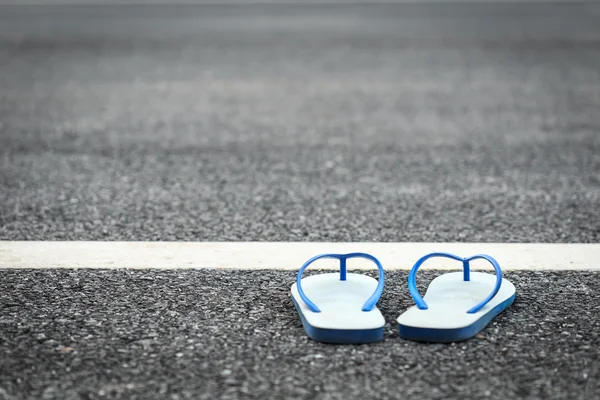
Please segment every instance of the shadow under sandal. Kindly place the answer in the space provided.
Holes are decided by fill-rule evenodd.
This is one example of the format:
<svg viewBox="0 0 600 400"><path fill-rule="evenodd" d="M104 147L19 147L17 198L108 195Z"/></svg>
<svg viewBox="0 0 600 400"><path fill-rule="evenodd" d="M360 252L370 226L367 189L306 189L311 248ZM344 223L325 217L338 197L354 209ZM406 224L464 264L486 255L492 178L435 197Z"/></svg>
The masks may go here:
<svg viewBox="0 0 600 400"><path fill-rule="evenodd" d="M487 255L476 255L468 258L464 258L446 253L431 253L418 260L410 272L408 280L409 291L416 304L398 317L399 335L406 339L425 342L454 342L469 339L485 328L490 321L514 302L516 290L513 284L502 277L502 272L499 265L495 259ZM453 259L463 263L463 272L448 273L434 279L429 286L424 297L419 294L416 285L416 272L425 261L434 257L441 257ZM478 272L471 272L469 262L477 259L484 259L491 263L495 270L496 275Z"/></svg>
<svg viewBox="0 0 600 400"><path fill-rule="evenodd" d="M307 335L313 340L329 343L343 343L350 344L369 343L379 341L383 338L385 320L376 305L383 291L384 285L384 271L380 262L373 256L363 253L352 253L348 254L325 254L313 257L304 264L299 270L296 281L291 288L291 294L292 300L298 312ZM346 272L346 260L352 258L365 258L375 263L379 271L379 281L366 275ZM340 273L326 273L302 278L303 271L310 265L318 259L331 258L340 260Z"/></svg>

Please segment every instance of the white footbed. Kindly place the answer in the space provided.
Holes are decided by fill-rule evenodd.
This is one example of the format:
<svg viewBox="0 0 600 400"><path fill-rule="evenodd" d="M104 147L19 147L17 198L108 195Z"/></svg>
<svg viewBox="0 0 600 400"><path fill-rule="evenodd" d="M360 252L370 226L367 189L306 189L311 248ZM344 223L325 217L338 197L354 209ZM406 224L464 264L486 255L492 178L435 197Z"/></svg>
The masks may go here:
<svg viewBox="0 0 600 400"><path fill-rule="evenodd" d="M464 281L462 272L444 274L434 279L429 286L424 297L423 297L429 309L421 310L415 305L398 317L397 322L402 325L419 328L444 329L457 329L470 326L496 306L512 297L515 293L515 286L504 278L498 293L487 304L476 313L470 314L466 312L485 299L495 289L496 275L471 271L469 281Z"/></svg>
<svg viewBox="0 0 600 400"><path fill-rule="evenodd" d="M378 283L376 279L360 274L348 273L345 281L340 281L340 273L328 273L302 278L302 288L306 296L322 311L317 313L310 310L300 297L295 282L291 288L291 294L301 310L307 323L313 327L322 329L345 330L364 330L382 328L386 323L380 311L375 307L370 311L362 311L362 307L374 292Z"/></svg>

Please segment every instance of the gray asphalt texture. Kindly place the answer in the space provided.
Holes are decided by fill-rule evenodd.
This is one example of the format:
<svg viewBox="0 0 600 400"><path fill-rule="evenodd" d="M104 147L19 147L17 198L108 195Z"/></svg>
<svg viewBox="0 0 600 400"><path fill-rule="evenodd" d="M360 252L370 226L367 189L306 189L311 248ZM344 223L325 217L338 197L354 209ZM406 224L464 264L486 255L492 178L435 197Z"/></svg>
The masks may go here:
<svg viewBox="0 0 600 400"><path fill-rule="evenodd" d="M0 240L181 240L587 242L600 241L600 4L450 4L264 5L226 6L0 7Z"/></svg>
<svg viewBox="0 0 600 400"><path fill-rule="evenodd" d="M158 271L48 270L26 271L0 270L0 399L251 399L407 399L597 399L600 395L600 312L597 294L600 290L599 272L513 272L505 274L517 287L517 301L474 339L454 344L422 344L403 340L396 335L395 318L413 304L406 288L407 271L388 272L386 289L379 305L387 321L384 342L368 345L327 345L308 340L288 293L295 276L293 271L232 271L212 270ZM422 291L436 273L427 270L420 275L419 285Z"/></svg>
<svg viewBox="0 0 600 400"><path fill-rule="evenodd" d="M600 4L453 4L285 5L102 7L0 7L0 240L226 240L599 242L600 230ZM405 272L389 272L380 307L389 323L384 342L366 346L329 346L308 340L288 295L295 272L195 270L182 271L0 270L0 399L165 399L264 398L581 399L600 398L600 278L599 272L507 272L517 288L517 301L474 340L452 345L424 345L398 339L393 320L410 305ZM433 275L423 271L421 290Z"/></svg>

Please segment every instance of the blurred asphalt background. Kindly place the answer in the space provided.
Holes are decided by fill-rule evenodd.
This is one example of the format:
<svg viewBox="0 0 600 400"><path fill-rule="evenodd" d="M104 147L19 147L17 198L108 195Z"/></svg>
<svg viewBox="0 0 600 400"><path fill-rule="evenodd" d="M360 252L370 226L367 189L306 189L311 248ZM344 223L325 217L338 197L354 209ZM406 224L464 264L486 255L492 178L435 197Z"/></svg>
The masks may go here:
<svg viewBox="0 0 600 400"><path fill-rule="evenodd" d="M473 241L596 242L600 237L600 5L485 4L278 5L117 7L25 7L0 9L0 239L200 240Z"/></svg>
<svg viewBox="0 0 600 400"><path fill-rule="evenodd" d="M600 4L443 4L297 4L162 6L0 7L0 240L169 240L599 242L600 236ZM459 345L418 345L397 339L390 323L385 342L372 346L324 346L307 340L287 294L295 274L287 272L177 271L0 271L0 399L180 398L351 398L359 392L363 398L600 398L600 324L599 275L593 272L511 273L519 300L476 339ZM389 322L411 303L404 288L405 273L394 272L381 307Z"/></svg>

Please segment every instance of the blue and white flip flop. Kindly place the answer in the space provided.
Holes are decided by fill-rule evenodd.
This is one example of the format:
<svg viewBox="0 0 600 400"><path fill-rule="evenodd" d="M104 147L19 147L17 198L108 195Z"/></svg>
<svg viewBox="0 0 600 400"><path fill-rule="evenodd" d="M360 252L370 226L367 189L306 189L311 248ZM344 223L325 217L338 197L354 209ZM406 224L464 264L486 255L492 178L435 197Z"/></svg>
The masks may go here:
<svg viewBox="0 0 600 400"><path fill-rule="evenodd" d="M298 311L307 335L314 340L329 343L350 343L354 344L376 342L383 338L385 320L376 305L383 291L384 285L384 271L380 262L373 256L363 253L352 253L348 254L325 254L316 256L307 261L299 270L296 281L291 288L292 301ZM303 272L309 265L318 260L326 258L340 259L340 273L328 273L302 278ZM379 280L370 277L365 275L346 272L346 261L352 258L365 258L375 263L379 271Z"/></svg>
<svg viewBox="0 0 600 400"><path fill-rule="evenodd" d="M514 302L516 290L513 284L502 277L502 272L499 265L495 259L487 255L477 255L465 258L446 253L433 253L424 256L416 262L409 274L408 283L410 293L416 304L398 317L399 335L404 338L417 341L430 342L454 342L469 339L485 328L490 321ZM463 262L463 272L448 273L434 279L429 286L424 297L419 294L416 285L416 273L420 266L427 260L434 257L444 257ZM477 259L484 259L491 263L497 275L470 271L469 262Z"/></svg>

